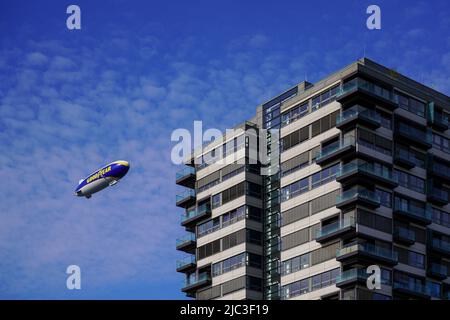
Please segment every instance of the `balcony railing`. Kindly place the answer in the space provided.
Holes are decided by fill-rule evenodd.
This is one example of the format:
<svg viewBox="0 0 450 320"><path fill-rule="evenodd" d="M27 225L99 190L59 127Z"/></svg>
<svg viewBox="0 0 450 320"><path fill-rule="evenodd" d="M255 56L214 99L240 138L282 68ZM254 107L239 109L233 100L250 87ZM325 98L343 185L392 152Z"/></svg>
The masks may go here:
<svg viewBox="0 0 450 320"><path fill-rule="evenodd" d="M188 189L184 191L183 192L176 195L176 201L177 203L184 200L189 198L191 197L195 197L196 195L196 194L195 190L191 189Z"/></svg>
<svg viewBox="0 0 450 320"><path fill-rule="evenodd" d="M354 199L360 199L367 200L371 202L377 203L379 204L381 200L380 199L379 195L378 195L374 192L367 189L360 188L358 189L353 189L343 192L342 194L337 196L337 204L341 203Z"/></svg>
<svg viewBox="0 0 450 320"><path fill-rule="evenodd" d="M412 293L426 296L430 296L431 294L431 289L429 285L425 284L421 284L415 281L409 281L408 283L396 281L394 281L393 286L394 289L401 289Z"/></svg>
<svg viewBox="0 0 450 320"><path fill-rule="evenodd" d="M360 164L354 163L356 162L351 162L341 167L339 171L337 172L336 177L338 178L353 172L360 171L383 178L383 179L391 181L393 183L397 183L397 177L394 175L392 170L383 169L374 165L370 163Z"/></svg>
<svg viewBox="0 0 450 320"><path fill-rule="evenodd" d="M366 281L370 274L371 273L367 273L365 269L358 268L354 268L345 271L338 275L336 279L336 284L340 284L340 283L353 281L358 280ZM381 284L390 285L391 283L385 279L381 279Z"/></svg>
<svg viewBox="0 0 450 320"><path fill-rule="evenodd" d="M184 258L177 260L176 265L177 269L179 269L187 266L191 264L195 264L196 263L196 259L194 255L189 255L191 256L187 256Z"/></svg>
<svg viewBox="0 0 450 320"><path fill-rule="evenodd" d="M193 277L193 276L186 277L184 284L184 287L188 287L196 285L202 282L209 281L211 280L211 276L210 273L202 273Z"/></svg>
<svg viewBox="0 0 450 320"><path fill-rule="evenodd" d="M401 227L396 227L394 233L394 237L398 238L399 239L403 239L408 241L414 243L416 239L414 231L407 228Z"/></svg>
<svg viewBox="0 0 450 320"><path fill-rule="evenodd" d="M405 124L401 122L399 122L396 127L396 131L400 134L409 138L408 140L415 141L423 143L430 145L432 144L432 136L431 131L428 130L424 131Z"/></svg>
<svg viewBox="0 0 450 320"><path fill-rule="evenodd" d="M184 236L180 238L176 239L176 246L178 247L187 243L194 241L196 241L196 238L194 233L189 233Z"/></svg>
<svg viewBox="0 0 450 320"><path fill-rule="evenodd" d="M406 205L403 199L397 198L395 198L394 205L394 212L398 212L410 216L415 217L421 220L424 220L431 221L431 216L432 214L430 210L426 207L420 207L412 205L408 202Z"/></svg>
<svg viewBox="0 0 450 320"><path fill-rule="evenodd" d="M359 105L356 105L344 111L338 116L337 121L337 125L350 120L355 119L361 116L362 117L369 119L372 121L379 123L381 122L381 118L379 114L375 111L370 109L368 109Z"/></svg>
<svg viewBox="0 0 450 320"><path fill-rule="evenodd" d="M433 248L450 253L450 242L449 242L434 238L431 241Z"/></svg>
<svg viewBox="0 0 450 320"><path fill-rule="evenodd" d="M432 262L428 267L429 271L430 271L435 274L445 275L446 277L447 273L447 266L437 263Z"/></svg>
<svg viewBox="0 0 450 320"><path fill-rule="evenodd" d="M338 98L348 93L356 90L361 89L386 100L390 101L391 103L398 104L397 96L394 95L392 91L383 88L375 84L370 82L363 79L356 78L344 84L340 89L337 94L337 98Z"/></svg>
<svg viewBox="0 0 450 320"><path fill-rule="evenodd" d="M190 219L195 217L200 216L206 213L211 212L211 208L210 204L204 204L200 206L197 206L199 207L187 211L181 215L181 222L183 222Z"/></svg>
<svg viewBox="0 0 450 320"><path fill-rule="evenodd" d="M189 166L185 166L183 169L179 170L176 174L176 180L178 180L187 176L191 175L195 175L195 173L196 171L194 167Z"/></svg>
<svg viewBox="0 0 450 320"><path fill-rule="evenodd" d="M318 238L326 236L334 233L339 231L340 230L350 227L354 227L356 226L355 219L352 217L348 217L341 220L340 220L331 224L324 226L320 229L316 231L316 238Z"/></svg>
<svg viewBox="0 0 450 320"><path fill-rule="evenodd" d="M322 158L326 157L343 149L350 146L355 146L355 138L353 137L350 137L346 138L338 144L336 145L332 145L324 148L317 154L316 161L320 160Z"/></svg>
<svg viewBox="0 0 450 320"><path fill-rule="evenodd" d="M355 252L359 252L368 254L382 258L391 260L396 261L398 260L398 254L391 249L384 248L379 246L367 243L362 244L356 244L344 247L337 250L336 256L339 257Z"/></svg>

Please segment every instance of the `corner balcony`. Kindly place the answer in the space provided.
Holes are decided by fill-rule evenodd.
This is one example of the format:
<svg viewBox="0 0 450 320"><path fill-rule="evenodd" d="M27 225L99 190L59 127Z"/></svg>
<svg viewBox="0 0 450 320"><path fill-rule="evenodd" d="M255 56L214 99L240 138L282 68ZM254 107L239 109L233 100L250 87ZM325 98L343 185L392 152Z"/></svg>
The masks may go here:
<svg viewBox="0 0 450 320"><path fill-rule="evenodd" d="M351 286L353 286L357 284L363 284L365 285L370 274L366 273L366 269L356 268L354 268L341 272L341 274L337 276L336 281L336 286L340 288ZM380 284L389 285L391 284L382 279Z"/></svg>
<svg viewBox="0 0 450 320"><path fill-rule="evenodd" d="M387 249L379 246L367 243L362 244L355 244L338 249L336 255L336 260L342 262L350 262L350 263L362 261L368 263L377 262L384 263L390 265L394 265L398 263L398 254L391 249Z"/></svg>
<svg viewBox="0 0 450 320"><path fill-rule="evenodd" d="M329 146L322 149L319 153L316 158L316 163L319 165L325 165L335 160L349 156L351 156L355 153L356 149L356 144L354 138L345 139L338 144Z"/></svg>
<svg viewBox="0 0 450 320"><path fill-rule="evenodd" d="M183 237L176 240L176 249L187 253L191 253L191 254L195 252L196 244L196 238L194 233L189 233Z"/></svg>
<svg viewBox="0 0 450 320"><path fill-rule="evenodd" d="M449 257L450 257L450 242L447 242L433 237L429 235L429 238L427 242L427 248L441 255L445 255Z"/></svg>
<svg viewBox="0 0 450 320"><path fill-rule="evenodd" d="M435 204L439 206L443 206L449 203L449 194L445 190L434 185L433 180L428 178L427 183L427 201L428 201Z"/></svg>
<svg viewBox="0 0 450 320"><path fill-rule="evenodd" d="M394 131L394 138L399 140L406 144L413 145L426 150L430 149L432 146L432 138L431 131L423 127L424 131L419 129L405 124L396 119L396 123Z"/></svg>
<svg viewBox="0 0 450 320"><path fill-rule="evenodd" d="M336 96L336 100L340 103L343 104L356 100L362 100L377 104L382 105L393 110L398 108L398 101L396 97L391 90L384 89L379 86L372 83L363 79L355 78L348 82L343 85L338 92Z"/></svg>
<svg viewBox="0 0 450 320"><path fill-rule="evenodd" d="M431 291L429 286L414 282L405 283L396 281L394 281L393 286L393 291L400 294L413 297L416 298L426 299L430 299L431 297Z"/></svg>
<svg viewBox="0 0 450 320"><path fill-rule="evenodd" d="M353 162L342 166L337 173L336 178L337 181L344 185L347 184L354 184L373 185L375 182L381 185L386 186L390 188L395 188L398 184L398 180L394 175L392 170L384 170L371 164L372 163L358 164Z"/></svg>
<svg viewBox="0 0 450 320"><path fill-rule="evenodd" d="M338 117L336 123L336 127L341 130L346 129L353 127L357 124L361 124L372 129L378 129L381 125L381 119L379 114L374 110L368 109L360 105L356 105L342 112Z"/></svg>
<svg viewBox="0 0 450 320"><path fill-rule="evenodd" d="M432 127L436 130L441 131L445 131L449 129L449 121L447 117L443 116L443 114L442 113L437 111L434 105L434 102L432 102L427 105L427 124Z"/></svg>
<svg viewBox="0 0 450 320"><path fill-rule="evenodd" d="M186 187L191 188L191 189L195 187L196 173L196 171L194 167L186 166L181 170L176 173L176 184L179 185Z"/></svg>
<svg viewBox="0 0 450 320"><path fill-rule="evenodd" d="M338 238L344 235L356 230L356 223L354 217L349 217L331 224L323 226L316 232L316 241L320 243L324 243L331 240Z"/></svg>
<svg viewBox="0 0 450 320"><path fill-rule="evenodd" d="M210 274L205 272L194 276L195 277L187 277L185 280L184 287L183 285L182 291L186 293L195 293L198 289L202 288L211 284L211 276Z"/></svg>
<svg viewBox="0 0 450 320"><path fill-rule="evenodd" d="M177 260L176 267L177 268L176 271L179 272L183 273L195 270L196 266L196 259L194 255L190 255L192 256L188 256L182 259Z"/></svg>
<svg viewBox="0 0 450 320"><path fill-rule="evenodd" d="M196 198L196 194L195 190L191 189L187 189L181 193L176 195L176 206L184 208L188 207L195 203Z"/></svg>
<svg viewBox="0 0 450 320"><path fill-rule="evenodd" d="M424 225L428 225L432 223L431 211L427 207L423 207L423 208L410 205L409 202L406 206L400 199L396 198L394 202L393 215L398 218L402 218L408 221L412 221L419 224Z"/></svg>
<svg viewBox="0 0 450 320"><path fill-rule="evenodd" d="M440 280L443 280L447 278L448 272L447 266L444 265L439 263L431 262L427 267L427 276Z"/></svg>
<svg viewBox="0 0 450 320"><path fill-rule="evenodd" d="M211 208L209 204L204 204L202 205L197 207L193 209L187 211L181 215L181 225L185 227L189 226L190 225L194 225L201 220L202 220L211 216Z"/></svg>
<svg viewBox="0 0 450 320"><path fill-rule="evenodd" d="M374 192L367 189L361 188L356 188L344 192L340 195L337 196L336 205L337 208L341 209L353 206L360 205L370 208L374 209L380 207L380 199L378 195Z"/></svg>
<svg viewBox="0 0 450 320"><path fill-rule="evenodd" d="M415 243L416 239L414 231L410 229L402 227L396 227L394 231L393 237L395 242L407 245L411 245Z"/></svg>

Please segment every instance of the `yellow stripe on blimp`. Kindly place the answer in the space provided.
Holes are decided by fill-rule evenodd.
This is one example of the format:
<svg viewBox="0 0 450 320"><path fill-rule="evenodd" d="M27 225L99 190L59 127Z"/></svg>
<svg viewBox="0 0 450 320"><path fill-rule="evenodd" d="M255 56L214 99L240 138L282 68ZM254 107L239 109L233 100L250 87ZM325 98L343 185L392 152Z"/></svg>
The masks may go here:
<svg viewBox="0 0 450 320"><path fill-rule="evenodd" d="M123 165L128 167L129 165L130 164L126 161L116 161L111 164L118 164Z"/></svg>
<svg viewBox="0 0 450 320"><path fill-rule="evenodd" d="M86 182L87 184L103 176L103 175L111 170L111 166L110 166L106 168L98 171L98 172L88 178Z"/></svg>

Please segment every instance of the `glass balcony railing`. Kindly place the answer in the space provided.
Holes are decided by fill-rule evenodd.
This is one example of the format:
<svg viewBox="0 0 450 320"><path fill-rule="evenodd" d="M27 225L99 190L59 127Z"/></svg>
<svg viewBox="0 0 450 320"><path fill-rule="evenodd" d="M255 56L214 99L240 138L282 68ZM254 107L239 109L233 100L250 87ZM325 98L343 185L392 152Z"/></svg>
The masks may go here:
<svg viewBox="0 0 450 320"><path fill-rule="evenodd" d="M381 121L381 118L379 114L375 111L370 109L368 109L359 105L356 105L346 110L339 115L336 122L339 126L339 124L352 119L355 119L361 116L369 119L378 123L382 122Z"/></svg>
<svg viewBox="0 0 450 320"><path fill-rule="evenodd" d="M343 272L341 272L341 274L337 276L336 281L337 284L348 281L361 280L366 281L368 277L371 273L366 273L368 272L364 269L352 268L354 269L350 269ZM385 279L381 279L381 284L390 285L389 281Z"/></svg>
<svg viewBox="0 0 450 320"><path fill-rule="evenodd" d="M189 255L191 256L187 256L184 258L177 260L176 267L177 265L177 269L187 266L191 264L195 264L196 263L196 259L194 255Z"/></svg>
<svg viewBox="0 0 450 320"><path fill-rule="evenodd" d="M195 190L191 189L188 189L184 191L183 192L176 195L176 201L177 203L184 200L189 198L191 197L195 197L196 195L196 194Z"/></svg>
<svg viewBox="0 0 450 320"><path fill-rule="evenodd" d="M337 196L337 202L338 204L349 200L355 199L357 198L366 200L377 203L380 203L380 197L375 192L365 189L360 188L362 189L352 189L344 192L340 195Z"/></svg>
<svg viewBox="0 0 450 320"><path fill-rule="evenodd" d="M367 243L357 244L347 246L337 250L336 256L339 257L355 252L360 252L368 254L382 258L391 260L396 261L398 260L398 254L391 249L384 248L379 246Z"/></svg>
<svg viewBox="0 0 450 320"><path fill-rule="evenodd" d="M392 170L388 170L384 168L378 167L371 163L359 164L353 162L345 165L341 167L336 176L338 178L350 173L358 171L366 172L366 173L377 176L390 181L397 184L397 179Z"/></svg>
<svg viewBox="0 0 450 320"><path fill-rule="evenodd" d="M432 262L428 267L429 271L436 274L445 275L446 277L447 273L447 266L437 263Z"/></svg>
<svg viewBox="0 0 450 320"><path fill-rule="evenodd" d="M393 93L393 92L375 84L360 78L356 78L346 83L338 90L337 97L339 97L348 93L356 90L361 89L381 98L385 99L393 103L398 104L398 98Z"/></svg>
<svg viewBox="0 0 450 320"><path fill-rule="evenodd" d="M210 204L204 204L202 205L187 211L181 215L181 222L183 222L192 218L202 215L206 213L211 212L211 208Z"/></svg>
<svg viewBox="0 0 450 320"><path fill-rule="evenodd" d="M355 219L352 217L348 217L336 222L328 225L322 226L321 229L317 230L316 233L316 238L318 238L326 236L339 231L340 230L350 227L354 227L356 226Z"/></svg>
<svg viewBox="0 0 450 320"><path fill-rule="evenodd" d="M415 242L415 233L414 231L407 228L401 227L397 227L394 232L394 236L398 238L404 239L413 242Z"/></svg>
<svg viewBox="0 0 450 320"><path fill-rule="evenodd" d="M432 214L430 210L426 207L422 207L411 205L410 202L405 202L405 200L396 197L394 201L394 211L401 212L411 216L413 216L422 220L431 220L431 216Z"/></svg>
<svg viewBox="0 0 450 320"><path fill-rule="evenodd" d="M180 238L176 239L176 245L177 247L183 245L192 241L196 241L196 238L194 233L189 233L184 236Z"/></svg>
<svg viewBox="0 0 450 320"><path fill-rule="evenodd" d="M176 180L178 180L192 174L195 174L195 168L190 166L185 166L183 169L179 170L176 174Z"/></svg>
<svg viewBox="0 0 450 320"><path fill-rule="evenodd" d="M355 141L354 137L348 137L339 143L335 145L331 145L324 148L317 154L316 161L328 156L336 152L349 146L355 146Z"/></svg>
<svg viewBox="0 0 450 320"><path fill-rule="evenodd" d="M448 200L448 193L444 190L438 187L431 185L431 182L428 186L427 195L432 197L442 202L447 202Z"/></svg>
<svg viewBox="0 0 450 320"><path fill-rule="evenodd" d="M410 292L422 295L427 295L428 297L431 293L431 289L429 285L425 284L418 283L417 281L412 281L404 282L394 281L393 285L394 289L401 289L406 290Z"/></svg>
<svg viewBox="0 0 450 320"><path fill-rule="evenodd" d="M448 252L450 253L450 242L445 241L438 239L432 239L432 246L437 249Z"/></svg>
<svg viewBox="0 0 450 320"><path fill-rule="evenodd" d="M432 135L431 131L428 130L424 131L414 127L403 124L405 123L400 122L396 127L396 131L401 134L410 138L411 140L418 141L428 144L432 144Z"/></svg>
<svg viewBox="0 0 450 320"><path fill-rule="evenodd" d="M211 280L211 275L208 273L202 273L194 276L190 276L185 279L184 287L187 287L192 286L205 281Z"/></svg>

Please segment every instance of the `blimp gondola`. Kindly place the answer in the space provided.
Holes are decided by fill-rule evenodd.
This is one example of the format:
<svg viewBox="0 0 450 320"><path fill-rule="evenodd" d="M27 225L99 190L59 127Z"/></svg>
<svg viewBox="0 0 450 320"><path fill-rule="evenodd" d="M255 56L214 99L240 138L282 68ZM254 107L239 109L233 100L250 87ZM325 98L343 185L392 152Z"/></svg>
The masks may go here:
<svg viewBox="0 0 450 320"><path fill-rule="evenodd" d="M80 180L78 186L75 191L75 196L85 197L89 199L95 193L100 191L109 186L113 186L118 183L118 181L126 175L130 167L129 162L121 160L111 163L97 170L85 178Z"/></svg>

